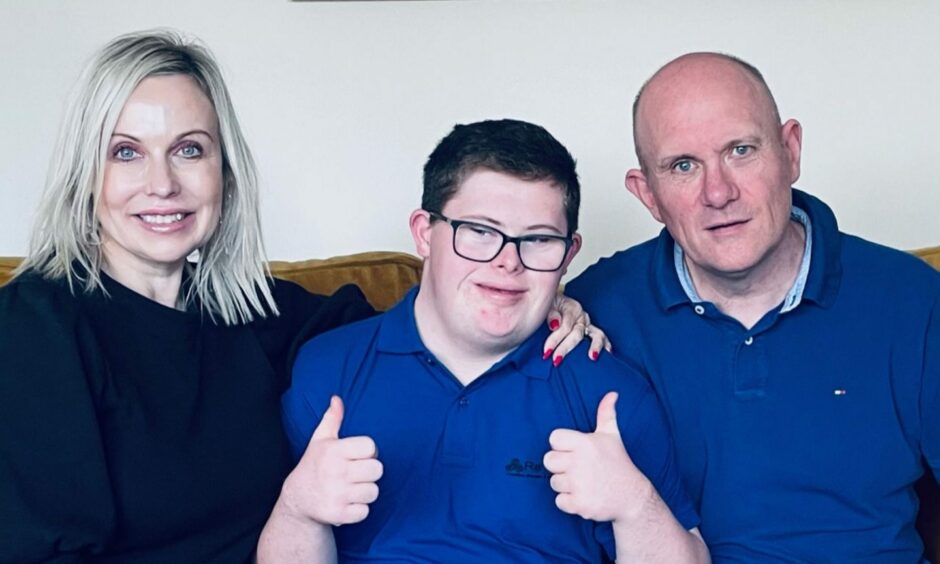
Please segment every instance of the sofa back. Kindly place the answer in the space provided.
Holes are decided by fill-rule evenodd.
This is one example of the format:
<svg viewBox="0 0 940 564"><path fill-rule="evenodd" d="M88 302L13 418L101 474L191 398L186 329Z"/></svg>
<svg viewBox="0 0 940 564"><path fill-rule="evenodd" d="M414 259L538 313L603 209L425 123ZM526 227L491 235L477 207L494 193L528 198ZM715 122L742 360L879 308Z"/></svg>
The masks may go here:
<svg viewBox="0 0 940 564"><path fill-rule="evenodd" d="M406 253L377 251L327 258L292 262L288 261L271 261L270 266L273 276L300 284L311 292L319 294L330 294L343 285L353 283L360 287L368 300L377 309L383 311L395 304L406 292L420 281L422 262L420 258ZM7 282L21 261L22 257L0 257L0 287Z"/></svg>
<svg viewBox="0 0 940 564"><path fill-rule="evenodd" d="M419 258L406 253L382 251L376 251L336 257L298 261L271 261L270 266L273 276L298 283L309 291L319 294L330 294L344 284L353 283L359 286L373 306L384 311L393 305L412 287L420 281L422 262ZM6 283L21 261L22 257L0 257L0 286ZM940 271L940 246L911 251Z"/></svg>

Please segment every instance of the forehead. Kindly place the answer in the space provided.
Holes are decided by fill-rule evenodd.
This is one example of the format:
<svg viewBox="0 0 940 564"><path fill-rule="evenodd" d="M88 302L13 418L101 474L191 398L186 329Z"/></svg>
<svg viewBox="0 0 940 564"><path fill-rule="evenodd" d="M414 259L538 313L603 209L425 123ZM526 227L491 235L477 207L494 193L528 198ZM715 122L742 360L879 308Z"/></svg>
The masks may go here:
<svg viewBox="0 0 940 564"><path fill-rule="evenodd" d="M764 88L739 65L722 59L703 58L677 62L662 69L648 84L638 110L638 137L648 155L659 155L690 151L696 148L717 148L731 140L768 136L775 130L773 106Z"/></svg>
<svg viewBox="0 0 940 564"><path fill-rule="evenodd" d="M155 128L159 129L172 125L176 127L208 128L216 126L217 118L212 103L193 78L187 75L175 75L148 76L138 84L126 101L118 119L118 127L129 127L140 129L140 134Z"/></svg>
<svg viewBox="0 0 940 564"><path fill-rule="evenodd" d="M507 225L551 225L563 232L567 226L564 205L564 193L552 180L527 180L509 174L486 169L477 169L464 178L453 197L446 203L442 211L447 215L462 217L474 216L491 219Z"/></svg>

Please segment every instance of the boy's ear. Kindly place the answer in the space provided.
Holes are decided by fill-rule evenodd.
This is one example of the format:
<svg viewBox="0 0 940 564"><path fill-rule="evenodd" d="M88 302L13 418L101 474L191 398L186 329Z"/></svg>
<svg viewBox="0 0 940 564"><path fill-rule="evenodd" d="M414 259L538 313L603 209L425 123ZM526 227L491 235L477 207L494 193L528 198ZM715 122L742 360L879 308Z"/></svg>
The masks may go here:
<svg viewBox="0 0 940 564"><path fill-rule="evenodd" d="M425 259L429 258L430 252L430 239L431 221L429 213L422 209L418 209L412 212L409 221L409 225L412 236L415 243L416 254Z"/></svg>

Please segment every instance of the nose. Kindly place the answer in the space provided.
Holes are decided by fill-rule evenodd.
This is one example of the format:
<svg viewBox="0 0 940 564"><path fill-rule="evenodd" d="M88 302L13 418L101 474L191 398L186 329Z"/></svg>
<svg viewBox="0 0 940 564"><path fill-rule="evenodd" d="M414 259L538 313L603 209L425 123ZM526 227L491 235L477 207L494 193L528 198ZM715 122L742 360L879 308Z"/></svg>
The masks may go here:
<svg viewBox="0 0 940 564"><path fill-rule="evenodd" d="M180 191L180 186L176 174L171 165L168 159L156 157L151 160L148 167L147 190L147 194L165 198L170 197L176 194Z"/></svg>
<svg viewBox="0 0 940 564"><path fill-rule="evenodd" d="M706 168L704 176L703 198L704 202L707 206L720 209L739 197L739 192L734 179L726 168L724 164L720 163L714 166Z"/></svg>
<svg viewBox="0 0 940 564"><path fill-rule="evenodd" d="M493 265L498 268L502 268L509 272L515 272L524 269L519 254L518 242L513 242L507 241L496 257L492 261Z"/></svg>

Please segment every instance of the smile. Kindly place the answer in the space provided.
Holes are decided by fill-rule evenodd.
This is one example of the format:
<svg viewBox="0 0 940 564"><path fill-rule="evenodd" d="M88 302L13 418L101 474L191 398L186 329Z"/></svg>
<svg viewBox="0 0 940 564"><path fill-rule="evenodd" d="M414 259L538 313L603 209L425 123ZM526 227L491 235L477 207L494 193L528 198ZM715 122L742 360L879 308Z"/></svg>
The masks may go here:
<svg viewBox="0 0 940 564"><path fill-rule="evenodd" d="M188 214L182 213L175 213L173 214L160 215L154 214L143 214L137 215L146 223L156 225L168 225L182 221Z"/></svg>

